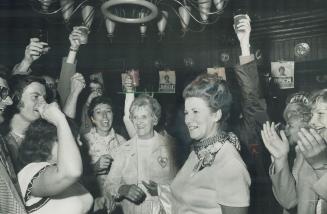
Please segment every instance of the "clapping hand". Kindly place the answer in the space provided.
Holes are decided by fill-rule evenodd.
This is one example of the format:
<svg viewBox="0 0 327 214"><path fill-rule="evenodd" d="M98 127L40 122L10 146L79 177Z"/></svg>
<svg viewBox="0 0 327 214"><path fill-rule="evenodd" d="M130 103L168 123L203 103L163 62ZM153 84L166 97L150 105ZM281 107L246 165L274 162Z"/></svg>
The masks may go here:
<svg viewBox="0 0 327 214"><path fill-rule="evenodd" d="M263 131L262 129L261 134L265 147L267 148L271 155L274 160L286 160L288 155L289 149L289 143L284 131L280 131L280 138L276 131L274 122L271 123L267 122L263 125Z"/></svg>
<svg viewBox="0 0 327 214"><path fill-rule="evenodd" d="M304 128L303 127L299 133L298 132L299 137L298 144L299 148L307 162L315 169L322 169L327 166L327 147L326 142L314 129L310 129L309 131Z"/></svg>

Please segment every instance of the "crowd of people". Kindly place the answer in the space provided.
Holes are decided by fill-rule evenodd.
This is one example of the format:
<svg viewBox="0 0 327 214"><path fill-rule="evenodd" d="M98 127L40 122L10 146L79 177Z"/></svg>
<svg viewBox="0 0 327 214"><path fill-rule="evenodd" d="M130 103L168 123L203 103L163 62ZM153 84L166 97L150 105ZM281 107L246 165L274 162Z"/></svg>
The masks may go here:
<svg viewBox="0 0 327 214"><path fill-rule="evenodd" d="M261 89L256 61L250 50L250 40L251 28L250 19L247 15L234 27L241 49L239 64L235 66L235 74L241 97L239 101L240 111L233 111L231 107L235 101L228 82L215 74L202 73L187 85L183 91L184 105L184 122L190 142L188 154L181 154L179 138L170 133L165 126L158 128L159 122L163 114L159 100L147 94L134 95L132 79L128 74L123 81L126 88L124 114L121 119L117 116L113 102L106 94L101 81L89 81L80 73L76 72L76 59L81 43L82 32L76 27L69 36L71 46L67 57L63 58L61 70L58 80L46 75L34 76L30 68L33 62L49 51L49 45L33 37L26 48L24 59L9 72L2 67L0 71L0 121L1 125L0 146L0 213L7 214L58 214L114 213L129 214L230 214L268 213L264 200L258 200L261 194L271 194L277 201L283 213L312 214L327 214L327 88L313 92L298 92L289 97L283 114L284 124L270 120L267 110L267 103ZM90 93L81 108L77 104L81 94L87 87ZM126 136L114 127L114 120L120 120L125 124ZM262 178L267 178L263 188L259 186ZM187 157L181 165L178 161L182 155ZM279 213L277 208L269 213ZM82 112L79 119L77 112Z"/></svg>

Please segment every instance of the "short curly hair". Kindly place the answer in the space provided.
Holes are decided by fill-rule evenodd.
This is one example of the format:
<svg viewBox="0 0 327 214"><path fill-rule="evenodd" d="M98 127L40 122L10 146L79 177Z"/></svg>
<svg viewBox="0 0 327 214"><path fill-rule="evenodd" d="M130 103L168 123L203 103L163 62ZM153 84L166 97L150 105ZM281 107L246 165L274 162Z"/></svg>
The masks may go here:
<svg viewBox="0 0 327 214"><path fill-rule="evenodd" d="M50 158L52 149L55 142L58 140L57 135L57 130L56 126L55 126L43 119L37 119L31 123L26 131L26 135L19 149L19 161L22 166L26 165L33 162L41 162L46 161Z"/></svg>
<svg viewBox="0 0 327 214"><path fill-rule="evenodd" d="M220 122L225 122L229 118L230 110L232 103L232 96L229 88L226 81L222 79L222 78L215 74L201 74L194 80L189 84L186 87L183 92L183 98L185 99L190 97L194 97L201 98L206 101L210 109L214 112L218 111L220 109L222 112L222 118Z"/></svg>
<svg viewBox="0 0 327 214"><path fill-rule="evenodd" d="M135 109L140 107L149 106L152 111L154 115L157 119L159 122L161 115L161 106L158 101L154 98L146 94L142 94L135 98L131 105L129 110L130 112L130 117L133 117L133 113Z"/></svg>
<svg viewBox="0 0 327 214"><path fill-rule="evenodd" d="M100 96L93 98L88 108L88 115L90 119L93 115L95 107L100 104L105 104L109 105L113 110L113 104L110 98L103 96Z"/></svg>

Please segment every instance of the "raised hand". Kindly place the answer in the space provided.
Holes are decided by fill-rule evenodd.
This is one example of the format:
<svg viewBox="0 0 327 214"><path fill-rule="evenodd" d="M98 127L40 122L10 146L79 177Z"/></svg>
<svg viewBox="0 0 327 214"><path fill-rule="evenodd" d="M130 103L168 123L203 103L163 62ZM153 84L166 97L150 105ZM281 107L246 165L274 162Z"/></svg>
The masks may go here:
<svg viewBox="0 0 327 214"><path fill-rule="evenodd" d="M236 34L241 45L245 43L249 44L250 35L251 29L250 21L251 21L248 15L246 15L246 18L242 19L238 22L237 26L233 25Z"/></svg>
<svg viewBox="0 0 327 214"><path fill-rule="evenodd" d="M36 60L40 58L42 54L46 54L50 49L50 48L46 42L42 42L38 39L40 38L31 38L30 41L29 45L26 47L25 51L24 60L29 63L31 64Z"/></svg>
<svg viewBox="0 0 327 214"><path fill-rule="evenodd" d="M85 85L85 80L82 74L78 73L75 73L71 78L71 92L79 94L85 87L86 83Z"/></svg>
<svg viewBox="0 0 327 214"><path fill-rule="evenodd" d="M133 92L133 81L131 75L127 75L129 74L125 75L124 84L124 86L126 90L126 92L130 93Z"/></svg>
<svg viewBox="0 0 327 214"><path fill-rule="evenodd" d="M142 183L146 188L148 192L149 192L151 196L158 196L158 184L155 182L151 180L150 179L149 183L147 183L144 181L142 181Z"/></svg>
<svg viewBox="0 0 327 214"><path fill-rule="evenodd" d="M109 168L113 160L113 158L108 154L106 155L102 155L95 164L95 169L97 172L108 171Z"/></svg>
<svg viewBox="0 0 327 214"><path fill-rule="evenodd" d="M134 184L130 185L123 185L119 188L118 193L123 197L136 204L139 204L143 202L146 197L146 195L142 189L136 185Z"/></svg>
<svg viewBox="0 0 327 214"><path fill-rule="evenodd" d="M89 96L86 102L86 105L89 106L92 100L96 97L101 96L101 94L100 94L96 91L92 91L89 95Z"/></svg>
<svg viewBox="0 0 327 214"><path fill-rule="evenodd" d="M270 124L267 120L267 122L263 124L263 131L262 129L261 134L265 147L267 148L274 160L286 160L288 155L289 149L289 143L284 131L280 131L280 135L281 137L276 133L274 121Z"/></svg>
<svg viewBox="0 0 327 214"><path fill-rule="evenodd" d="M326 142L314 129L310 129L309 131L301 127L301 131L297 134L299 135L298 145L304 157L309 164L315 169L322 169L327 168L327 147Z"/></svg>
<svg viewBox="0 0 327 214"><path fill-rule="evenodd" d="M71 33L69 36L69 39L71 44L71 48L77 50L78 50L79 46L81 45L80 41L81 35L82 37L82 32L78 29L75 28Z"/></svg>

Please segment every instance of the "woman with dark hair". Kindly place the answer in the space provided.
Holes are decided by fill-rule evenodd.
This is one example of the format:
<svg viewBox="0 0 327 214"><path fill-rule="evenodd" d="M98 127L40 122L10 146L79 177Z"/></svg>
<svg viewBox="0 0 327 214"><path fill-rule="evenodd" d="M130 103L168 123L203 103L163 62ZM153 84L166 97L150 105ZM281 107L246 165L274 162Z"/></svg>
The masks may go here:
<svg viewBox="0 0 327 214"><path fill-rule="evenodd" d="M48 104L43 102L38 104L37 108L42 119L38 119L31 123L26 131L26 135L22 144L19 150L19 159L23 166L22 170L18 174L18 179L26 209L28 213L39 214L49 214L53 213L70 214L84 214L88 212L93 202L92 197L86 189L77 182L82 174L82 162L79 150L68 123L64 115L60 110L56 103Z"/></svg>
<svg viewBox="0 0 327 214"><path fill-rule="evenodd" d="M84 138L86 142L91 160L93 171L96 176L97 182L97 186L93 187L95 191L95 195L100 197L96 199L96 205L102 207L100 204L105 201L102 199L103 193L103 185L106 177L109 171L110 165L113 160L112 155L117 149L120 145L126 141L122 136L116 133L112 125L113 125L114 114L113 113L112 103L110 99L106 97L102 96L98 96L92 100L88 109L88 115L91 121L93 126L89 132L85 134Z"/></svg>

